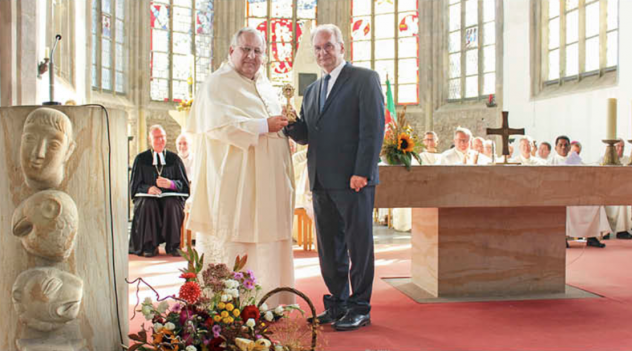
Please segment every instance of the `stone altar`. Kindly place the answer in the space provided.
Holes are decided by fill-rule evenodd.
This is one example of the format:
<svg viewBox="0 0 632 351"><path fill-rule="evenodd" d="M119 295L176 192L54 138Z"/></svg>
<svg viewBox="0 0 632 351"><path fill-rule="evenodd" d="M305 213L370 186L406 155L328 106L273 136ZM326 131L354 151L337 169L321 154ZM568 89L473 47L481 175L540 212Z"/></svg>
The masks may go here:
<svg viewBox="0 0 632 351"><path fill-rule="evenodd" d="M632 169L624 167L577 166L571 167L539 166L429 166L413 167L409 173L404 167L380 166L380 184L376 189L375 208L413 207L411 281L435 297L505 296L525 296L546 293L565 293L565 242L566 206L603 205L623 205L632 203L632 188L620 180L632 177Z"/></svg>

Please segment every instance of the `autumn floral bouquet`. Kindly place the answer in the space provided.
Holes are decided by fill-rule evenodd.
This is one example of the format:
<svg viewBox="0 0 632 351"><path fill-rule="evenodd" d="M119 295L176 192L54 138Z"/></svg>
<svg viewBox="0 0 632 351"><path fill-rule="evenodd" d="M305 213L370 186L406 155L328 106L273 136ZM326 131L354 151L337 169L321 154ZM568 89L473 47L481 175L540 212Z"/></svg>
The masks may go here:
<svg viewBox="0 0 632 351"><path fill-rule="evenodd" d="M380 154L385 163L392 165L404 165L409 171L411 166L413 157L421 164L422 162L419 154L423 149L423 145L420 141L419 137L415 130L408 123L405 116L406 107L398 114L397 118L388 123L386 128L384 140Z"/></svg>
<svg viewBox="0 0 632 351"><path fill-rule="evenodd" d="M189 248L188 252L180 251L182 255L188 262L188 269L181 269L181 277L185 281L180 288L178 296L169 296L161 299L155 290L140 278L134 281L148 285L157 294L157 302L147 298L141 303L138 310L151 324L146 328L144 323L140 332L128 335L132 342L128 350L155 351L193 351L256 350L287 351L289 348L272 339L271 324L285 317L285 313L294 310L302 312L297 305L285 306L268 309L265 303L257 307L257 295L261 289L252 270L243 270L248 257L237 258L231 271L225 264L208 264L204 269L203 260L194 249ZM168 299L175 303L169 304Z"/></svg>
<svg viewBox="0 0 632 351"><path fill-rule="evenodd" d="M190 99L184 100L181 101L176 107L177 111L188 111L190 110L193 103L193 99L191 97Z"/></svg>

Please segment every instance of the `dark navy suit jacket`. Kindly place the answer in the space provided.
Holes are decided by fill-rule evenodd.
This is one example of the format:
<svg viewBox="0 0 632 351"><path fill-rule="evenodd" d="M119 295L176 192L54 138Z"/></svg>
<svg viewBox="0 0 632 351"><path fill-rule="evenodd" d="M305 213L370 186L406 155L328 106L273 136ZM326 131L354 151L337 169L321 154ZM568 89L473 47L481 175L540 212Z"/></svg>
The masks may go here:
<svg viewBox="0 0 632 351"><path fill-rule="evenodd" d="M297 121L286 128L286 134L300 144L309 144L307 160L310 185L311 190L314 190L316 176L322 189L349 189L351 176L356 175L368 178L368 186L379 184L378 167L379 157L384 135L384 100L378 74L371 70L353 66L348 62L341 71L327 99L323 110L319 112L320 90L324 78L317 80L308 87L304 96L300 117Z"/></svg>

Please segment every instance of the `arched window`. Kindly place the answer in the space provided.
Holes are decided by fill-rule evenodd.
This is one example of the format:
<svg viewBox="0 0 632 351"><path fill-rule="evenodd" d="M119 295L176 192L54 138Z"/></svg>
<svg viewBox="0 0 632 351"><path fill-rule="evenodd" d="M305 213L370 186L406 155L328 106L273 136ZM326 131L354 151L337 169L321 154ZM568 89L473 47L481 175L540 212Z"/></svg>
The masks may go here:
<svg viewBox="0 0 632 351"><path fill-rule="evenodd" d="M447 42L448 68L448 100L457 101L455 100L475 99L495 93L496 77L496 59L495 0L449 0L447 7L448 19L448 38Z"/></svg>
<svg viewBox="0 0 632 351"><path fill-rule="evenodd" d="M213 23L213 0L152 0L150 4L151 52L150 68L151 72L151 79L150 92L152 100L180 102L189 99L197 88L205 79L211 68Z"/></svg>
<svg viewBox="0 0 632 351"><path fill-rule="evenodd" d="M419 59L418 44L419 23L418 18L418 0L374 0L353 0L351 15L351 41L349 46L351 61L357 66L363 66L379 72L384 92L387 75L392 86L394 94L394 101L399 104L415 104L419 103L418 82L418 63Z"/></svg>
<svg viewBox="0 0 632 351"><path fill-rule="evenodd" d="M304 22L311 21L314 29L316 22L316 14L317 0L246 0L246 25L257 29L263 33L269 44L267 48L267 74L273 86L280 87L284 84L292 82L292 70L294 57L297 50L300 37L304 34L303 30Z"/></svg>
<svg viewBox="0 0 632 351"><path fill-rule="evenodd" d="M543 40L542 81L546 84L554 84L570 79L577 79L583 76L602 74L607 71L616 70L618 63L618 0L543 0L541 9L542 17L542 42Z"/></svg>
<svg viewBox="0 0 632 351"><path fill-rule="evenodd" d="M113 92L124 95L127 91L127 75L128 45L126 41L126 14L127 12L125 0L92 0L92 86L94 90Z"/></svg>

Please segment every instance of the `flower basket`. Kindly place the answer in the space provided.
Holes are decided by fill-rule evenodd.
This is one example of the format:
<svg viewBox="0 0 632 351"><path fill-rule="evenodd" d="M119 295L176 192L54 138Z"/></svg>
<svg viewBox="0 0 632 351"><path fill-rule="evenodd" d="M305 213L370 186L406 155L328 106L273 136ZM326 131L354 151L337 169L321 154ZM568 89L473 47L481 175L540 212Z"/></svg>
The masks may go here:
<svg viewBox="0 0 632 351"><path fill-rule="evenodd" d="M317 343L317 332L318 322L316 316L316 311L314 306L310 299L303 293L295 289L287 287L281 287L274 289L263 296L257 306L260 307L267 299L276 294L282 292L289 292L299 296L307 303L310 309L312 316L312 322L310 325L312 334L311 347L308 351L314 351L316 347Z"/></svg>

